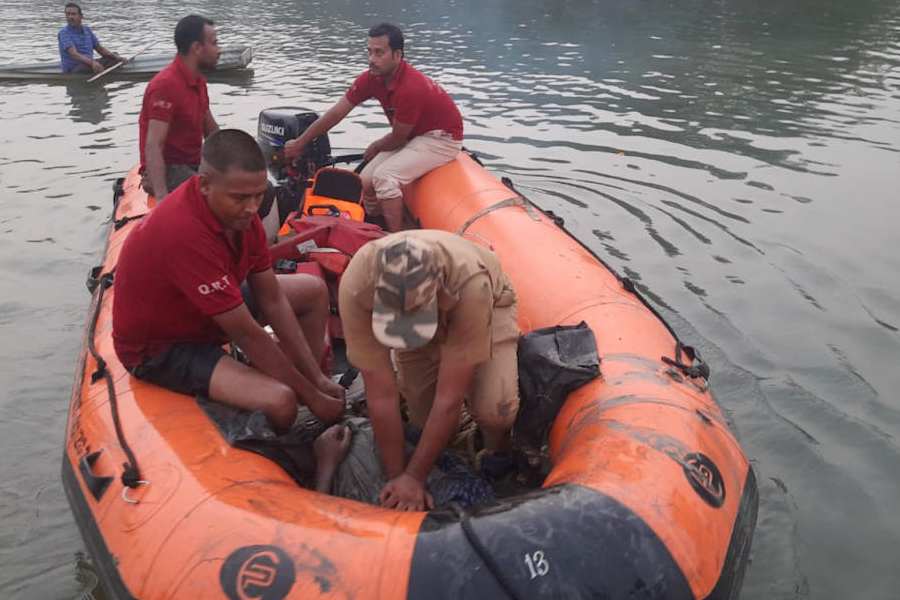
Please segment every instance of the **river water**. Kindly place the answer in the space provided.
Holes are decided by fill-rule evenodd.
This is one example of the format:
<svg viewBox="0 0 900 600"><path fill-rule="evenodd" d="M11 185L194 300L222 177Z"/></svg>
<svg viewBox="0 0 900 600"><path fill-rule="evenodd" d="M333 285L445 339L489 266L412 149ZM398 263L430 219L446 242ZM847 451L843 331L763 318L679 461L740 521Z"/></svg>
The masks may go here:
<svg viewBox="0 0 900 600"><path fill-rule="evenodd" d="M258 110L289 104L323 111L365 67L365 28L383 19L398 22L408 34L408 59L451 91L465 115L466 141L497 175L508 175L536 202L559 213L579 238L646 289L686 340L704 350L713 367L713 388L757 471L761 495L759 520L742 598L897 598L900 587L900 400L900 267L897 196L900 141L900 4L893 0L595 0L449 0L196 1L190 6L218 21L223 45L254 45L253 77L210 83L211 106L220 124L254 131ZM103 245L113 181L137 161L137 116L145 83L111 81L102 85L0 84L0 598L75 598L83 587L76 568L82 545L58 477L68 401L89 300L83 281ZM180 1L99 0L84 4L86 19L106 46L125 55L156 39L156 51L170 50L173 24L185 12ZM55 30L63 25L62 4L0 1L0 63L55 57ZM340 149L360 149L384 130L378 106L367 104L336 129L331 142Z"/></svg>

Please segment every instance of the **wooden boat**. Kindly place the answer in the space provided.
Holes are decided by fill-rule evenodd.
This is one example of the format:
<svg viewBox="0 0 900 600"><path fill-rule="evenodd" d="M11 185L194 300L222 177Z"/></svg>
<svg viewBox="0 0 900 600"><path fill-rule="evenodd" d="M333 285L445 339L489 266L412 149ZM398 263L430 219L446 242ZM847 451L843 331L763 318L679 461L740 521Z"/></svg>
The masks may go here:
<svg viewBox="0 0 900 600"><path fill-rule="evenodd" d="M354 599L563 598L731 599L739 594L755 525L758 499L754 472L706 385L707 370L642 299L628 280L616 276L547 213L543 213L465 154L427 175L407 190L409 206L422 226L455 232L493 247L519 294L519 321L523 330L586 321L595 333L603 376L571 393L556 419L549 438L553 469L539 490L474 511L397 512L303 489L272 461L229 446L195 401L132 378L116 359L111 340L111 308L115 294L114 271L123 241L155 203L141 190L136 169L117 185L113 222L101 265L95 270L93 303L70 406L62 468L64 486L77 521L111 598L329 598Z"/></svg>
<svg viewBox="0 0 900 600"><path fill-rule="evenodd" d="M0 80L71 81L87 80L93 73L61 73L59 61L45 61L28 64L12 64L0 65ZM111 72L103 79L127 78L138 79L151 77L169 64L175 54L170 53L148 55L139 55L134 60ZM236 72L247 68L253 57L252 47L245 46L236 48L223 49L215 69L209 72L213 74Z"/></svg>

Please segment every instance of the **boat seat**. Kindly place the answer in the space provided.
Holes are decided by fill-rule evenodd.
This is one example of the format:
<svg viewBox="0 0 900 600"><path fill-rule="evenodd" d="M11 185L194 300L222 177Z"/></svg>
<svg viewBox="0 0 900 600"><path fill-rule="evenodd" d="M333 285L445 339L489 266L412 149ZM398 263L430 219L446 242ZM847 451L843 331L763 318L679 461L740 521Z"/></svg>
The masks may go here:
<svg viewBox="0 0 900 600"><path fill-rule="evenodd" d="M325 197L357 203L361 203L363 186L360 176L352 171L335 167L325 167L318 170L313 178L311 194L315 196Z"/></svg>
<svg viewBox="0 0 900 600"><path fill-rule="evenodd" d="M365 213L361 204L363 187L361 177L354 172L349 170L335 167L323 167L317 171L311 182L304 202L303 213L309 216L342 216L358 221L363 221Z"/></svg>

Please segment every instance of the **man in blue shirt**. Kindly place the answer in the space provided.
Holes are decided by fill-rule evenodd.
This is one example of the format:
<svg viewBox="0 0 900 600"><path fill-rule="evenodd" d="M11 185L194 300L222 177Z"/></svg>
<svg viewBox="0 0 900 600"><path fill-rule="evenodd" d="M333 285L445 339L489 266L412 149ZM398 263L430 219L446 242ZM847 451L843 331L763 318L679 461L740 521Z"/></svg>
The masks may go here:
<svg viewBox="0 0 900 600"><path fill-rule="evenodd" d="M61 59L62 73L99 73L109 66L123 60L120 56L103 47L94 33L88 26L82 24L82 11L79 5L71 2L65 5L65 14L67 22L67 26L61 29L58 34L59 51ZM95 50L103 57L100 62L93 59Z"/></svg>

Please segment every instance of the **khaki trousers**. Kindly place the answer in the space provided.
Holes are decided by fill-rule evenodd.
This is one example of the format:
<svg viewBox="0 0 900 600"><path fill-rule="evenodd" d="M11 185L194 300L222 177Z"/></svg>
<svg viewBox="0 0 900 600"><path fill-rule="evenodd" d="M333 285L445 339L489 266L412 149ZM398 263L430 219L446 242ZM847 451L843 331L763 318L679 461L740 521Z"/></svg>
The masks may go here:
<svg viewBox="0 0 900 600"><path fill-rule="evenodd" d="M517 354L519 331L516 319L516 304L501 308L495 307L492 322L492 350L490 360L477 366L465 401L468 412L479 426L497 429L510 429L514 423L519 404ZM431 343L420 349L396 352L399 391L406 401L411 423L423 429L434 400L441 357L441 344Z"/></svg>
<svg viewBox="0 0 900 600"><path fill-rule="evenodd" d="M368 214L380 214L375 198L382 200L402 197L402 186L406 185L432 170L453 160L461 150L462 142L453 140L451 136L442 131L434 130L413 138L405 145L397 150L381 152L370 161L360 174L363 184L365 207Z"/></svg>

